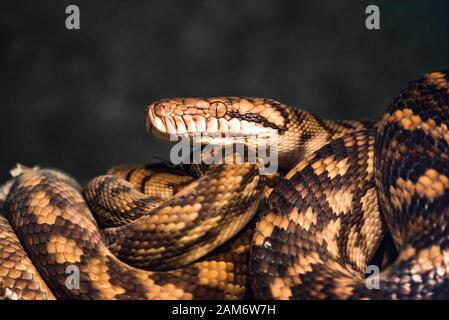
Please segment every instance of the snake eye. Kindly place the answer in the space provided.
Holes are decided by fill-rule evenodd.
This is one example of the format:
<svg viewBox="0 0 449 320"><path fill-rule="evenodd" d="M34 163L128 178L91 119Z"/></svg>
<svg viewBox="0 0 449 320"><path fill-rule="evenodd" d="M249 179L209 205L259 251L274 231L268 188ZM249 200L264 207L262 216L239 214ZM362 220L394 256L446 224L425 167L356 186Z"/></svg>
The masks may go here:
<svg viewBox="0 0 449 320"><path fill-rule="evenodd" d="M224 103L219 101L216 101L211 103L209 108L211 116L218 118L222 118L226 113L227 109L225 104Z"/></svg>

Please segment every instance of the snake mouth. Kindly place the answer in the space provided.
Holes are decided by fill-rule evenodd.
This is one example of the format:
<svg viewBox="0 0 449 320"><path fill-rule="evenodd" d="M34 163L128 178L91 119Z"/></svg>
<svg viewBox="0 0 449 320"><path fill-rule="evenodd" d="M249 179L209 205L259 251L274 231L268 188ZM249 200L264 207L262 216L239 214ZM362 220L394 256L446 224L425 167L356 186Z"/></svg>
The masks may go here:
<svg viewBox="0 0 449 320"><path fill-rule="evenodd" d="M148 131L157 136L168 141L173 136L192 138L198 138L200 143L207 144L211 143L223 145L242 141L246 142L254 138L266 137L277 132L274 128L269 127L265 127L261 124L241 119L228 113L225 104L219 101L212 102L188 109L190 113L183 110L182 105L170 102L174 100L162 100L149 105L146 111L146 126Z"/></svg>

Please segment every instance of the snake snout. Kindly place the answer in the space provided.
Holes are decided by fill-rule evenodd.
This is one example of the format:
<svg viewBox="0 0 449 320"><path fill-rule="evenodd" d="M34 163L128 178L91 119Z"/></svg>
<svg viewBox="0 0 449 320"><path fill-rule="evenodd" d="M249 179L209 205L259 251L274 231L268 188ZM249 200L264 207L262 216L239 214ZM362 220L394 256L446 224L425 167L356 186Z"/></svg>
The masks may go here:
<svg viewBox="0 0 449 320"><path fill-rule="evenodd" d="M146 120L145 122L147 131L155 133L163 133L163 134L167 133L166 125L163 120L166 117L170 115L164 103L155 102L147 107L146 112Z"/></svg>
<svg viewBox="0 0 449 320"><path fill-rule="evenodd" d="M198 142L205 144L212 144L225 145L234 143L238 140L248 142L250 138L262 137L276 133L276 125L269 122L270 117L276 119L276 113L263 104L255 105L256 100L239 99L232 97L218 97L216 98L176 98L159 100L147 107L146 115L147 121L147 129L152 133L164 139L171 135L179 135L198 138ZM266 143L265 138L256 144Z"/></svg>

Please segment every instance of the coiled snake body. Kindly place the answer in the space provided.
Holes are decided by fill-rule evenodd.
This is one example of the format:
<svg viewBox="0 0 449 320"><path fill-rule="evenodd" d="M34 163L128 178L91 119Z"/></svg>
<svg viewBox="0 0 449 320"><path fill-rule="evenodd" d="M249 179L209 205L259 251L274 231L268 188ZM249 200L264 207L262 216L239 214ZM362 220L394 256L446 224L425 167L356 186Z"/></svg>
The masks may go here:
<svg viewBox="0 0 449 320"><path fill-rule="evenodd" d="M277 132L279 166L290 171L284 176L269 177L260 174L261 163L242 163L214 165L195 179L184 170L163 165L118 167L93 180L82 190L73 179L56 170L19 167L14 171L14 179L3 187L4 201L0 218L0 293L8 298L37 299L71 298L84 299L242 299L249 284L255 297L263 299L357 299L361 298L388 299L449 299L449 128L449 73L444 71L430 73L410 83L393 101L380 122L330 121L272 100L256 98L167 99L156 102L147 108L147 125L155 133L164 137L174 133L189 136L205 132L219 135L218 143L229 144L229 134L239 134L247 144L252 136ZM391 234L398 255L394 262L385 266L374 288L367 286L366 271L386 233ZM68 279L74 269L79 281L69 284Z"/></svg>

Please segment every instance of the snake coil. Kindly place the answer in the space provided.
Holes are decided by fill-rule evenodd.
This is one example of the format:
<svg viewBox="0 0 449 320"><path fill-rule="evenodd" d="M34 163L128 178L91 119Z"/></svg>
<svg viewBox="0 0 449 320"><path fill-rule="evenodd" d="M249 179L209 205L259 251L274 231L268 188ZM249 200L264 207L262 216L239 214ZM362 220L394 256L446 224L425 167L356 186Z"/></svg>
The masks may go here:
<svg viewBox="0 0 449 320"><path fill-rule="evenodd" d="M237 133L247 144L254 135L277 133L279 164L288 174L271 177L259 174L260 165L251 163L213 165L198 177L193 177L184 170L163 165L117 167L90 181L83 189L71 178L57 170L19 167L14 172L14 178L2 188L0 223L0 295L13 299L244 299L249 283L256 299L449 299L449 71L429 73L412 82L396 96L380 122L322 120L311 114L270 99L230 97L199 99L163 99L147 108L147 127L163 139L172 134L192 136L204 133L214 134L220 137L215 143L229 143ZM389 233L398 253L394 262L384 265L381 273L366 280L367 271L380 244Z"/></svg>

